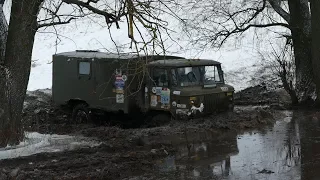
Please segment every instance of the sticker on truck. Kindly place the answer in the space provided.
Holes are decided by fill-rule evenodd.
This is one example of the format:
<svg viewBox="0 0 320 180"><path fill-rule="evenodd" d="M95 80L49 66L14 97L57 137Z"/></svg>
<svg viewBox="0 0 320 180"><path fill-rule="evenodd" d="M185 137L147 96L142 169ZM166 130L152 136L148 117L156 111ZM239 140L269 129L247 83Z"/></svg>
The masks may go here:
<svg viewBox="0 0 320 180"><path fill-rule="evenodd" d="M116 103L124 103L124 94L116 94Z"/></svg>
<svg viewBox="0 0 320 180"><path fill-rule="evenodd" d="M125 82L122 80L116 80L115 83L116 88L123 88L125 86Z"/></svg>
<svg viewBox="0 0 320 180"><path fill-rule="evenodd" d="M122 76L118 75L116 75L116 79L117 81L120 80L118 81L122 80Z"/></svg>
<svg viewBox="0 0 320 180"><path fill-rule="evenodd" d="M182 93L179 91L173 91L173 94L176 95L180 95Z"/></svg>
<svg viewBox="0 0 320 180"><path fill-rule="evenodd" d="M155 107L156 107L158 103L157 98L157 96L155 95L151 95L150 104L150 106Z"/></svg>
<svg viewBox="0 0 320 180"><path fill-rule="evenodd" d="M152 93L156 94L156 87L153 87L152 89Z"/></svg>
<svg viewBox="0 0 320 180"><path fill-rule="evenodd" d="M164 104L170 104L170 90L168 89L164 89L166 88L162 89L161 94L161 103Z"/></svg>
<svg viewBox="0 0 320 180"><path fill-rule="evenodd" d="M161 95L162 89L162 87L156 87L156 95Z"/></svg>
<svg viewBox="0 0 320 180"><path fill-rule="evenodd" d="M122 75L122 79L123 81L127 81L127 76L126 75Z"/></svg>

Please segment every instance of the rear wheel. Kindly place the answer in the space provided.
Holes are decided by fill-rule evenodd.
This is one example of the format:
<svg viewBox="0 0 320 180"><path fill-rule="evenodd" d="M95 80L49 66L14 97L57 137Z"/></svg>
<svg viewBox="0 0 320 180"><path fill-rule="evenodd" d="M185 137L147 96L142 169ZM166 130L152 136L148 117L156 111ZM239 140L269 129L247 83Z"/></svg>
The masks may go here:
<svg viewBox="0 0 320 180"><path fill-rule="evenodd" d="M79 124L83 123L87 123L91 122L92 118L91 120L91 115L87 104L83 103L79 104L76 104L78 105L74 106L72 115L72 119L74 123Z"/></svg>

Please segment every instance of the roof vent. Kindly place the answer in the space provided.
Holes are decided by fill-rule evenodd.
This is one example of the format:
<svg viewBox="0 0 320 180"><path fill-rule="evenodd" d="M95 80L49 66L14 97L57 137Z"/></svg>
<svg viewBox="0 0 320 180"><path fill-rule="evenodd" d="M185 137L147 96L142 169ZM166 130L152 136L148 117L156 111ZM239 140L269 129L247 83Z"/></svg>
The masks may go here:
<svg viewBox="0 0 320 180"><path fill-rule="evenodd" d="M99 50L76 50L76 52L99 52Z"/></svg>

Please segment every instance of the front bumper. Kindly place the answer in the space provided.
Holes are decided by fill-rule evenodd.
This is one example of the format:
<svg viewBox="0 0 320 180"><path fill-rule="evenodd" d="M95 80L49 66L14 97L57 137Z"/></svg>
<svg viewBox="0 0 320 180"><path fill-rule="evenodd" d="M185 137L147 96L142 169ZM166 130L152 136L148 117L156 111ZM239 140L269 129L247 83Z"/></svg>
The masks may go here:
<svg viewBox="0 0 320 180"><path fill-rule="evenodd" d="M203 111L204 109L204 105L202 102L199 107L197 107L193 105L192 104L191 108L187 109L176 109L175 113L176 117L183 118L183 119L187 118L189 118L187 119L192 118L204 115Z"/></svg>
<svg viewBox="0 0 320 180"><path fill-rule="evenodd" d="M215 113L216 112L223 111L231 109L233 109L234 103L233 96L233 92L229 92L227 93L222 93L208 94L201 96L199 96L195 97L195 102L197 103L193 103L189 104L183 108L181 108L177 106L173 113L174 114L179 117L187 118L192 117L199 117ZM194 100L189 100L192 101Z"/></svg>

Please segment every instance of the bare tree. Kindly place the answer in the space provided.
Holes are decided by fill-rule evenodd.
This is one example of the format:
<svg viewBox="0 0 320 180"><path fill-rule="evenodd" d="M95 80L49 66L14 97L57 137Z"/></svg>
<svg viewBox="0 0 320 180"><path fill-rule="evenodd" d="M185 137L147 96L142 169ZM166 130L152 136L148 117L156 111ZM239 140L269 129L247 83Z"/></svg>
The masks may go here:
<svg viewBox="0 0 320 180"><path fill-rule="evenodd" d="M295 67L292 54L292 50L290 45L286 44L283 49L282 47L279 52L277 52L274 48L273 53L274 59L277 64L274 68L275 68L276 75L280 78L283 87L287 92L290 95L292 104L294 105L298 104L298 96L297 98L296 88L294 84L295 82L294 69Z"/></svg>
<svg viewBox="0 0 320 180"><path fill-rule="evenodd" d="M295 105L299 103L296 91L295 80L295 73L294 69L295 69L294 59L292 47L290 44L286 44L282 47L278 48L277 49L272 46L273 50L271 54L272 54L273 58L273 66L272 66L274 74L280 79L283 87L287 92L290 95L292 104Z"/></svg>
<svg viewBox="0 0 320 180"><path fill-rule="evenodd" d="M1 127L0 132L0 146L5 146L7 143L12 144L19 142L22 134L20 127L22 109L30 72L32 49L34 41L34 37L37 27L37 15L42 4L43 0L31 0L27 1L23 0L12 0L10 23L8 29L8 35L5 44L0 46L5 47L5 55L1 57L0 80L0 123ZM1 29L1 34L6 34L6 29Z"/></svg>
<svg viewBox="0 0 320 180"><path fill-rule="evenodd" d="M265 30L275 32L279 37L286 38L288 42L292 42L294 49L296 73L297 89L299 93L300 100L303 101L309 98L315 90L315 86L313 80L311 57L311 14L309 8L309 4L308 0L292 0L288 1L278 0L251 0L247 1L241 0L224 0L220 1L208 0L201 0L187 3L189 8L188 13L192 15L186 17L184 23L185 29L192 39L194 44L202 43L203 46L220 47L229 39L233 37L238 37L246 32L255 30L257 37L264 38L264 33L259 34L257 30Z"/></svg>
<svg viewBox="0 0 320 180"><path fill-rule="evenodd" d="M294 68L295 70L293 50L291 44L287 44L286 42L282 42L275 45L271 43L269 44L272 48L272 52L259 51L261 58L261 63L259 68L252 78L251 82L255 85L258 84L258 85L263 84L269 89L273 89L284 88L291 98L291 101L294 105L298 104L298 98L296 93L295 80L295 73Z"/></svg>
<svg viewBox="0 0 320 180"><path fill-rule="evenodd" d="M161 29L166 29L167 22L161 19L160 14L171 12L167 8L166 4L171 0L154 1L146 0L119 0L109 1L89 0L85 1L77 0L12 0L12 4L10 18L10 23L7 30L6 22L2 11L0 11L1 17L3 18L0 22L0 33L5 36L0 38L0 48L3 56L0 56L0 147L19 142L23 136L23 131L21 128L21 114L22 110L30 73L32 50L36 32L41 28L54 27L57 25L67 24L78 18L91 15L97 15L103 17L108 28L114 25L120 29L120 22L126 22L128 30L128 36L132 41L132 47L139 52L148 50L150 44L152 53L156 46L164 50L163 44L161 38ZM63 14L60 10L65 4L70 10L67 14ZM42 20L38 18L40 10L46 12L45 16Z"/></svg>
<svg viewBox="0 0 320 180"><path fill-rule="evenodd" d="M319 89L320 82L320 78L319 74L320 68L320 34L319 36L320 28L320 1L315 0L311 0L311 4L312 20L312 59L314 71L313 71L316 83L318 88L317 89L317 96L320 97L320 87ZM318 97L318 102L316 103L319 103L319 99Z"/></svg>

